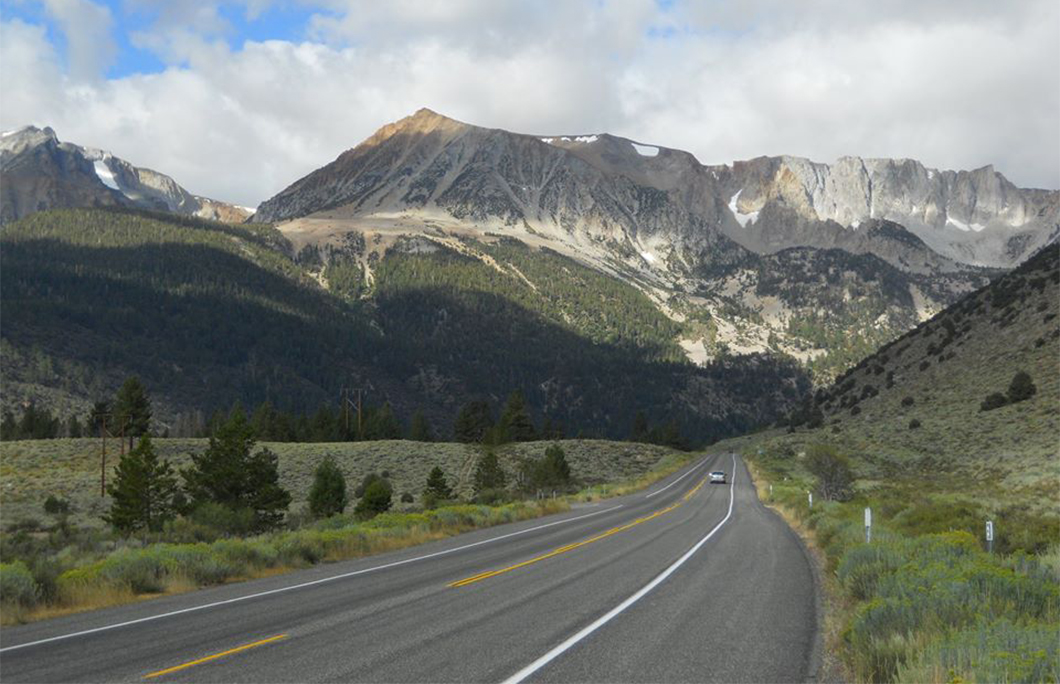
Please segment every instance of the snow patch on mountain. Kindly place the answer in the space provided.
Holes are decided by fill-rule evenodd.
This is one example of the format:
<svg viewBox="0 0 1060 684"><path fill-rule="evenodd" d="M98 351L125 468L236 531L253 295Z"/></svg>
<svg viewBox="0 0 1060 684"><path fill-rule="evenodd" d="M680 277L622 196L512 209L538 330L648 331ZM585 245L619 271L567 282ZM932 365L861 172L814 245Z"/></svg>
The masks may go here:
<svg viewBox="0 0 1060 684"><path fill-rule="evenodd" d="M97 160L92 162L97 176L104 185L111 189L122 192L113 173L104 160Z"/></svg>
<svg viewBox="0 0 1060 684"><path fill-rule="evenodd" d="M659 153L659 148L655 146L642 145L631 141L631 144L640 155L648 157L656 157Z"/></svg>
<svg viewBox="0 0 1060 684"><path fill-rule="evenodd" d="M741 187L732 197L728 205L734 216L742 228L757 220L759 213L758 211L747 213L742 213L737 206L738 200L743 190Z"/></svg>

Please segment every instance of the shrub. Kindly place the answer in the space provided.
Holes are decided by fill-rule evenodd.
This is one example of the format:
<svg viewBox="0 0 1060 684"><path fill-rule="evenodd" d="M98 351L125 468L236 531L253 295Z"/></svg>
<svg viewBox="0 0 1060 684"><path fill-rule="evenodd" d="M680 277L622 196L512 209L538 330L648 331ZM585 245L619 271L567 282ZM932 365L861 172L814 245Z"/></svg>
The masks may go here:
<svg viewBox="0 0 1060 684"><path fill-rule="evenodd" d="M904 407L909 407L915 404L915 399L911 396L905 396L901 401L901 405Z"/></svg>
<svg viewBox="0 0 1060 684"><path fill-rule="evenodd" d="M190 518L193 523L214 532L214 536L245 536L255 529L256 525L254 511L248 508L238 509L233 509L219 503L207 502L201 504L191 512Z"/></svg>
<svg viewBox="0 0 1060 684"><path fill-rule="evenodd" d="M415 499L412 493L406 491L401 494L400 499L401 503L413 503Z"/></svg>
<svg viewBox="0 0 1060 684"><path fill-rule="evenodd" d="M70 513L70 505L69 501L49 495L43 505L43 509L47 514L55 516L64 516Z"/></svg>
<svg viewBox="0 0 1060 684"><path fill-rule="evenodd" d="M1013 378L1008 389L1008 398L1009 402L1014 403L1026 400L1032 397L1037 391L1037 389L1028 373L1020 370Z"/></svg>
<svg viewBox="0 0 1060 684"><path fill-rule="evenodd" d="M12 563L0 563L0 603L7 609L16 609L32 607L37 601L38 597L37 586L30 571L22 561L16 561Z"/></svg>
<svg viewBox="0 0 1060 684"><path fill-rule="evenodd" d="M919 429L922 425L919 419L914 418L909 422L908 427L910 429Z"/></svg>
<svg viewBox="0 0 1060 684"><path fill-rule="evenodd" d="M853 484L854 478L847 458L839 453L833 445L817 444L810 446L807 452L807 468L817 479L817 490L821 498L827 501L846 501L853 497Z"/></svg>
<svg viewBox="0 0 1060 684"><path fill-rule="evenodd" d="M987 396L980 405L980 411L990 411L1004 406L1008 404L1008 400L1005 395L998 392L996 392Z"/></svg>
<svg viewBox="0 0 1060 684"><path fill-rule="evenodd" d="M355 514L363 518L371 518L390 509L392 503L392 488L389 482L383 479L377 479L368 485L363 496L355 508Z"/></svg>

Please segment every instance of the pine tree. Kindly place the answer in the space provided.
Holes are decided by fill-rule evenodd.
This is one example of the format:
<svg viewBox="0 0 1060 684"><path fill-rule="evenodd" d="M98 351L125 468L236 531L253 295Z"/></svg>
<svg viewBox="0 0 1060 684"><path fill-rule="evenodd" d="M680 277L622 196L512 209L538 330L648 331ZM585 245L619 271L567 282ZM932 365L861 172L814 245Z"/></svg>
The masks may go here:
<svg viewBox="0 0 1060 684"><path fill-rule="evenodd" d="M112 505L104 520L120 531L127 533L143 530L159 531L165 522L174 516L174 498L178 491L176 479L168 462L160 459L153 447L150 437L146 435L140 439L139 444L122 457L116 470L116 477L107 489L112 498Z"/></svg>
<svg viewBox="0 0 1060 684"><path fill-rule="evenodd" d="M489 490L499 490L504 489L506 482L506 476L500 466L498 458L492 449L487 449L478 460L473 480L475 493L481 494Z"/></svg>
<svg viewBox="0 0 1060 684"><path fill-rule="evenodd" d="M4 410L2 420L0 420L0 440L5 441L13 441L20 438L19 426L13 414L10 410Z"/></svg>
<svg viewBox="0 0 1060 684"><path fill-rule="evenodd" d="M79 438L83 436L83 429L76 415L71 415L68 420L66 432L68 437L73 438Z"/></svg>
<svg viewBox="0 0 1060 684"><path fill-rule="evenodd" d="M546 450L541 466L544 486L561 488L571 484L571 471L563 449L557 445L551 445Z"/></svg>
<svg viewBox="0 0 1060 684"><path fill-rule="evenodd" d="M642 410L638 410L635 415L632 428L629 439L630 442L641 443L645 443L649 442L650 428L645 414Z"/></svg>
<svg viewBox="0 0 1060 684"><path fill-rule="evenodd" d="M384 403L382 407L373 413L369 421L366 429L367 439L376 440L394 440L402 438L402 428L389 403Z"/></svg>
<svg viewBox="0 0 1060 684"><path fill-rule="evenodd" d="M314 479L309 495L309 508L311 515L315 518L326 518L343 512L347 504L346 481L340 469L332 457L328 456L320 463L315 472Z"/></svg>
<svg viewBox="0 0 1060 684"><path fill-rule="evenodd" d="M141 436L148 434L152 413L151 404L146 392L138 377L130 376L125 381L115 397L113 409L114 423L119 431L123 429L129 441L129 448L132 448L134 437Z"/></svg>
<svg viewBox="0 0 1060 684"><path fill-rule="evenodd" d="M519 442L532 441L536 439L535 429L531 418L526 408L522 391L516 390L510 394L504 411L498 424L501 428L498 440Z"/></svg>
<svg viewBox="0 0 1060 684"><path fill-rule="evenodd" d="M409 433L409 439L413 441L424 442L433 442L434 438L432 429L430 423L422 411L416 411L411 421Z"/></svg>
<svg viewBox="0 0 1060 684"><path fill-rule="evenodd" d="M291 500L290 494L279 485L278 462L277 456L265 448L251 456L255 442L252 429L241 408L237 406L227 421L218 428L216 434L210 437L209 444L204 452L192 455L192 465L182 471L185 482L185 490L192 508L207 503L216 503L235 511L248 509L254 512L256 529L265 529L280 522Z"/></svg>
<svg viewBox="0 0 1060 684"><path fill-rule="evenodd" d="M454 423L454 439L459 442L466 443L477 443L482 442L488 432L493 427L494 422L490 406L487 402L473 400L464 405L461 409Z"/></svg>
<svg viewBox="0 0 1060 684"><path fill-rule="evenodd" d="M429 473L424 491L424 498L432 497L434 501L443 500L447 500L453 498L453 492L446 480L444 473L440 467L436 466Z"/></svg>

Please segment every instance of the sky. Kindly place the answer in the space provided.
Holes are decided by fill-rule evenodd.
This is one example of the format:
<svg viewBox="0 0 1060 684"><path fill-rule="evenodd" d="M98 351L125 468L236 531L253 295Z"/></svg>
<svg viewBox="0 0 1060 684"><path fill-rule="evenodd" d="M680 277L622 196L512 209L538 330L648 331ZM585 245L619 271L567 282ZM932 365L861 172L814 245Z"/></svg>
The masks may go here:
<svg viewBox="0 0 1060 684"><path fill-rule="evenodd" d="M970 169L990 164L1021 187L1060 188L1060 4L1055 0L741 0L527 0L234 0L216 3L187 0L0 0L0 129L51 125L60 139L108 150L134 164L162 171L194 193L251 207L360 142L381 126L425 107L468 123L542 135L609 133L691 152L703 163L726 163L762 155L792 154L830 163L841 156L916 158L933 168Z"/></svg>

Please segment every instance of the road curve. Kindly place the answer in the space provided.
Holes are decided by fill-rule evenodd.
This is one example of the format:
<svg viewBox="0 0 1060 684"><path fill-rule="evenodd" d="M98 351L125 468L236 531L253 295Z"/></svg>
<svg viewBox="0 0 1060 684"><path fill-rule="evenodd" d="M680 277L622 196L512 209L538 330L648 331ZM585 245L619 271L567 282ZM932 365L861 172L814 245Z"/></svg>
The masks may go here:
<svg viewBox="0 0 1060 684"><path fill-rule="evenodd" d="M0 668L5 682L118 681L291 682L318 681L397 682L801 682L815 679L820 653L815 582L812 564L799 540L780 518L759 503L744 465L728 454L703 458L645 491L562 514L483 530L397 552L322 566L290 574L0 630ZM732 485L712 485L704 479L713 468L736 473Z"/></svg>

